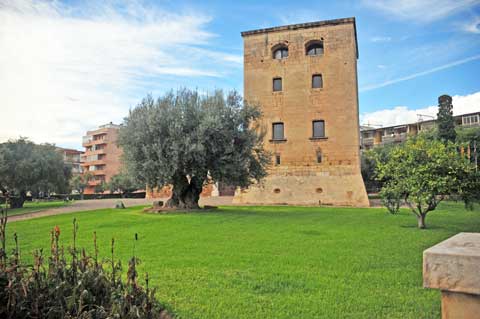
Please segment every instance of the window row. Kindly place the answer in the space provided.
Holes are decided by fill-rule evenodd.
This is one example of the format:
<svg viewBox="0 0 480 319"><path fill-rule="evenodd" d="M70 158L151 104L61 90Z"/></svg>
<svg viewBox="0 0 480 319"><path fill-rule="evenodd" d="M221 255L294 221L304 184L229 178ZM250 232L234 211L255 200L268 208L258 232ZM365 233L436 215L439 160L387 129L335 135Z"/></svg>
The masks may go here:
<svg viewBox="0 0 480 319"><path fill-rule="evenodd" d="M319 56L324 54L324 47L323 40L315 40L308 42L305 46L305 55L310 56ZM279 59L277 60L283 59L288 57L288 46L285 44L276 44L272 49L272 57L275 59Z"/></svg>
<svg viewBox="0 0 480 319"><path fill-rule="evenodd" d="M479 122L479 115L477 114L473 115L465 116L462 117L462 125L467 125L478 124Z"/></svg>
<svg viewBox="0 0 480 319"><path fill-rule="evenodd" d="M323 88L323 78L321 74L314 74L313 76L312 74L311 87L315 89L322 88ZM273 79L273 91L276 92L281 92L283 89L282 82L282 78L280 77L276 77L274 78Z"/></svg>
<svg viewBox="0 0 480 319"><path fill-rule="evenodd" d="M325 132L325 121L323 120L316 120L312 121L312 138L324 138L326 137ZM272 124L272 140L275 141L281 141L287 139L285 138L284 127L284 123L282 122L277 122Z"/></svg>

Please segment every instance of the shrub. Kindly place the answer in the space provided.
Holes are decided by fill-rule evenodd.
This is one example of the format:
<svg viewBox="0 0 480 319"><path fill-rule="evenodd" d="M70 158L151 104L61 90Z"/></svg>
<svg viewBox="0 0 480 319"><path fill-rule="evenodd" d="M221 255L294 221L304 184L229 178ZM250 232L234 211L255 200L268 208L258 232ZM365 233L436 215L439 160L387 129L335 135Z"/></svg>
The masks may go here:
<svg viewBox="0 0 480 319"><path fill-rule="evenodd" d="M154 296L156 291L149 287L148 273L146 274L145 288L138 284L138 276L136 268L139 262L135 255L129 260L126 283L121 276L121 262L114 262L114 239L111 243L111 255L109 260L99 260L96 233L93 233L94 252L92 256L88 255L85 249L76 247L78 224L73 219L73 246L64 249L60 242L61 229L56 225L51 232L50 256L46 258L42 249L36 250L33 254L33 265L28 265L21 262L17 235L14 234L14 249L9 257L6 251L6 225L7 215L6 210L2 209L0 220L0 238L1 242L0 259L0 318L136 318L167 318L168 316Z"/></svg>
<svg viewBox="0 0 480 319"><path fill-rule="evenodd" d="M396 214L399 212L402 200L401 195L400 197L401 192L394 186L396 185L391 186L388 182L385 187L382 188L379 194L382 203L387 209L391 214Z"/></svg>

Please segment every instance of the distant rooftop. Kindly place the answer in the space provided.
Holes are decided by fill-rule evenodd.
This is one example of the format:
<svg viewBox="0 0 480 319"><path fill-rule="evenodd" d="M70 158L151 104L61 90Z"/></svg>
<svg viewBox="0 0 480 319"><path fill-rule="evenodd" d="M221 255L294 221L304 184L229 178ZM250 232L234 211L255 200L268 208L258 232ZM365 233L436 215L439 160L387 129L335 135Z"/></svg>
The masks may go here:
<svg viewBox="0 0 480 319"><path fill-rule="evenodd" d="M102 125L99 126L100 129L105 128L120 128L121 126L121 124L115 124L112 122Z"/></svg>
<svg viewBox="0 0 480 319"><path fill-rule="evenodd" d="M241 32L242 37L259 34L266 33L276 32L290 30L295 30L326 26L352 23L354 27L355 33L355 39L357 51L357 59L358 57L358 47L356 30L356 26L355 17L346 18L327 20L296 24L287 25L267 28L253 30Z"/></svg>
<svg viewBox="0 0 480 319"><path fill-rule="evenodd" d="M64 152L68 154L80 154L84 152L82 151L81 151L74 149L59 147L57 145L56 149L60 151Z"/></svg>
<svg viewBox="0 0 480 319"><path fill-rule="evenodd" d="M435 122L437 121L437 118L432 118L434 119L422 120L418 121L394 125L375 127L367 125L361 125L360 127L360 131L371 131L383 129L387 129L403 127L409 125L424 123ZM473 112L461 114L454 115L453 118L456 119L460 119L465 116L475 115L478 114L480 115L480 111L476 111L478 112Z"/></svg>

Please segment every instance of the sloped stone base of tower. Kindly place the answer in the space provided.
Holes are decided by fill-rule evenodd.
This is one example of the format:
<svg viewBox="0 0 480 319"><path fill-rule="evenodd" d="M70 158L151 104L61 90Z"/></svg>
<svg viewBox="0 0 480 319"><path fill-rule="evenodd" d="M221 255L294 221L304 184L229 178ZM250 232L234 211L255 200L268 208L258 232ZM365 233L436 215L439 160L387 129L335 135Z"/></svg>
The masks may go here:
<svg viewBox="0 0 480 319"><path fill-rule="evenodd" d="M308 168L302 168L278 170L272 172L259 184L252 185L246 189L237 189L232 203L239 204L278 205L327 205L338 206L369 207L369 202L361 174L351 167L335 167L335 168L319 171Z"/></svg>

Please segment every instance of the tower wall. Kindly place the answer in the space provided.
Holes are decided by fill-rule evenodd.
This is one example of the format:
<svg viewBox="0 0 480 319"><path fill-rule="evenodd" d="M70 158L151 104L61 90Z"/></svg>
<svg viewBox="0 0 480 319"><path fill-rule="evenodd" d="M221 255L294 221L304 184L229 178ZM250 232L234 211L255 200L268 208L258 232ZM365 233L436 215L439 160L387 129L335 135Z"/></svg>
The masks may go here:
<svg viewBox="0 0 480 319"><path fill-rule="evenodd" d="M234 202L239 203L275 204L368 206L369 203L360 171L357 66L357 52L355 22L353 18L344 19L244 32L244 95L247 102L260 105L263 115L260 125L266 132L264 143L265 148L272 152L272 164L267 178L261 183L236 192ZM306 46L316 40L323 41L324 54L313 56L306 55ZM314 138L312 124L314 120L323 120L325 124L325 138ZM284 140L274 140L272 123L284 123ZM273 50L279 46L288 47L288 58L274 59ZM323 88L312 88L312 78L313 74L322 74ZM273 92L273 78L282 78L282 91ZM280 164L276 165L276 156L280 156ZM316 159L321 153L321 163Z"/></svg>

